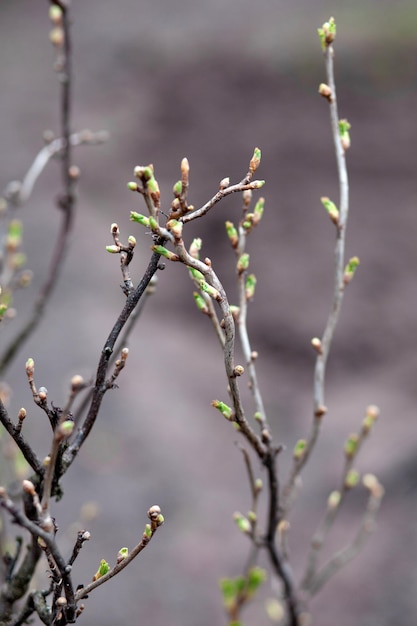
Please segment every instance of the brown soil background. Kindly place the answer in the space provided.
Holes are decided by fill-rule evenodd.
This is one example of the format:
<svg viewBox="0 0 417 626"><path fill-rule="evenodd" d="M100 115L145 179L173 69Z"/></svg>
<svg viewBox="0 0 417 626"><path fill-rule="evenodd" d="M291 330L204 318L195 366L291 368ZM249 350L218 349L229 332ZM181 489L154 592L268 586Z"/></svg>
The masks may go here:
<svg viewBox="0 0 417 626"><path fill-rule="evenodd" d="M411 626L417 623L416 438L416 283L417 7L413 1L246 1L131 0L74 2L74 126L109 130L112 139L104 147L79 149L75 160L82 170L78 214L70 255L40 332L24 348L6 378L14 391L10 406L11 414L31 405L24 378L24 362L29 355L36 359L38 385L46 385L55 404L64 403L70 375L93 373L99 352L123 302L117 259L105 253L110 223L117 220L124 237L133 232L140 240L132 274L138 281L148 256L149 239L129 222L129 210L142 210L140 200L125 190L135 164L154 163L166 205L185 154L191 163L191 200L197 207L213 194L224 175L239 181L256 144L262 148L261 178L265 178L266 215L248 243L259 287L249 315L252 344L260 352L259 369L267 409L277 440L287 447L281 458L281 479L287 475L293 444L308 432L311 420L313 355L308 341L323 330L331 296L334 231L319 202L321 194L337 198L337 179L326 103L315 94L325 74L315 29L333 13L337 20L336 68L340 114L352 122L352 146L348 156L351 191L347 254L361 257L360 270L348 289L329 364L327 384L328 415L316 454L304 476L303 492L291 521L291 551L297 577L302 575L307 543L322 516L327 496L339 481L344 438L359 426L366 404L378 403L382 415L357 464L360 472L375 471L387 490L375 535L360 556L332 580L312 604L315 625L327 626ZM107 626L121 620L132 625L210 626L225 623L217 583L219 576L239 574L247 556L248 542L233 528L232 511L249 509L249 494L235 434L210 407L210 400L226 395L221 358L207 321L195 313L188 279L182 267L168 266L132 340L129 366L120 379L120 390L108 395L95 433L64 481L66 496L55 508L63 549L70 551L84 502L96 502L100 515L86 524L93 534L74 569L74 581L87 583L101 558L112 561L121 545L134 546L143 529L150 504L161 504L167 524L131 569L92 595L80 623ZM0 3L1 185L24 174L41 144L42 130L58 128L57 81L53 73L46 3L7 0ZM17 300L21 324L46 270L59 219L52 200L60 189L56 164L50 165L20 217L24 220L29 263L36 273L33 286ZM205 250L228 285L233 289L233 263L222 223L239 213L239 198L229 198L188 235L202 235ZM342 514L326 555L345 544L354 534L365 503L359 490ZM47 428L40 413L31 408L26 428L42 456L48 452ZM259 602L272 593L269 583L244 617L246 624L267 624Z"/></svg>

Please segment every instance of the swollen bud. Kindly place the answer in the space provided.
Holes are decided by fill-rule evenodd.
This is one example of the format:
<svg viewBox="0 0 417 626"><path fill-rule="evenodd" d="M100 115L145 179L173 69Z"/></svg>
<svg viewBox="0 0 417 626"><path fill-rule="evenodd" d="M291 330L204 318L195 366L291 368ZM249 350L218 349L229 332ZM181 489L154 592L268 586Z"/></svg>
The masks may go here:
<svg viewBox="0 0 417 626"><path fill-rule="evenodd" d="M261 150L258 148L254 148L254 152L249 165L249 170L252 174L256 171L260 164L261 160Z"/></svg>
<svg viewBox="0 0 417 626"><path fill-rule="evenodd" d="M218 400L213 400L211 404L214 408L218 409L225 418L229 421L233 421L233 411L231 407L224 403Z"/></svg>
<svg viewBox="0 0 417 626"><path fill-rule="evenodd" d="M339 219L339 211L334 203L327 197L321 197L321 201L323 205L328 213L330 217L330 218L335 225L338 225Z"/></svg>

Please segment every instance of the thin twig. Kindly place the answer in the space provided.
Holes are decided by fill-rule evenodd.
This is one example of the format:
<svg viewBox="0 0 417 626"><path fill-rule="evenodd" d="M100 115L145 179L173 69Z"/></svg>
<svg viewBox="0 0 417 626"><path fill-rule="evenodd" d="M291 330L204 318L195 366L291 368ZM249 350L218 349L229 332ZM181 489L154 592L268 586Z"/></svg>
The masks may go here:
<svg viewBox="0 0 417 626"><path fill-rule="evenodd" d="M307 590L311 596L315 595L324 585L329 579L349 562L359 553L375 529L375 519L381 504L384 493L384 489L374 477L370 477L376 480L371 489L365 512L356 535L352 543L332 556L328 562L323 567L311 580Z"/></svg>
<svg viewBox="0 0 417 626"><path fill-rule="evenodd" d="M0 400L0 420L2 424L13 439L19 448L28 464L39 477L43 476L45 469L35 453L31 447L17 430L16 426L10 420L6 409L1 399Z"/></svg>
<svg viewBox="0 0 417 626"><path fill-rule="evenodd" d="M95 589L106 582L111 578L118 574L134 560L138 555L149 543L155 534L157 530L163 523L163 518L160 514L160 508L155 504L148 512L148 516L151 520L151 524L148 524L140 542L136 545L128 555L105 574L84 587L78 590L75 595L76 602L85 597ZM154 512L159 510L159 515L154 515Z"/></svg>
<svg viewBox="0 0 417 626"><path fill-rule="evenodd" d="M116 341L117 341L121 332L144 293L150 281L157 270L160 257L160 254L154 252L142 279L136 289L127 297L126 302L103 347L97 370L95 383L89 409L86 417L82 425L78 430L74 439L62 457L61 472L64 473L72 463L89 434L95 422L104 396L109 387L106 384L106 374Z"/></svg>
<svg viewBox="0 0 417 626"><path fill-rule="evenodd" d="M336 326L339 318L344 292L344 283L343 279L345 263L344 259L346 228L349 204L349 189L345 153L340 137L333 60L334 54L332 44L325 49L325 59L327 78L331 93L329 100L331 127L335 150L339 182L339 216L337 222L337 235L334 256L334 283L333 296L331 308L321 341L321 347L317 354L314 378L314 417L311 431L306 443L303 453L299 458L295 459L289 480L284 490L284 501L283 514L287 517L295 495L295 486L297 478L308 460L317 440L324 415L326 411L325 400L325 377L327 360Z"/></svg>

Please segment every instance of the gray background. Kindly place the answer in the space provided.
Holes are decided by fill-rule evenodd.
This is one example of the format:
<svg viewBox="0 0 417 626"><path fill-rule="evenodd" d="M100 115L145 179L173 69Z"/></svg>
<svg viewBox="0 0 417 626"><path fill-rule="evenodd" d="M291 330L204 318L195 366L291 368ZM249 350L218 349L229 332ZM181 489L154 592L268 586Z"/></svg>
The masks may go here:
<svg viewBox="0 0 417 626"><path fill-rule="evenodd" d="M337 198L337 179L326 103L315 92L325 75L316 28L333 13L337 19L336 70L340 114L352 122L352 146L348 156L351 191L347 254L361 257L359 273L349 287L329 363L326 403L330 409L316 454L304 476L303 492L291 521L291 553L297 576L302 576L306 546L322 515L328 493L339 483L344 438L359 426L367 403L381 406L381 417L357 464L360 472L374 471L388 489L376 532L362 554L331 582L312 603L315 624L344 626L411 625L417 623L416 586L416 293L416 62L417 6L415 2L274 0L214 2L178 0L74 2L74 128L108 129L112 139L103 147L78 149L75 160L82 170L77 221L65 270L39 332L24 348L6 377L14 392L9 407L13 416L23 404L31 413L24 430L34 440L41 457L49 451L49 437L43 414L30 404L23 366L28 355L36 360L36 378L56 404L64 404L71 374L92 375L101 347L123 303L117 259L105 253L111 221L118 221L124 238L134 233L140 242L131 273L138 282L148 257L149 237L129 221L129 210L143 210L140 200L125 189L135 164L154 163L166 207L184 155L191 163L191 200L197 207L213 194L224 175L239 181L256 144L264 151L260 175L267 180L265 218L249 240L252 268L259 278L256 299L249 312L253 347L260 351L259 369L266 405L277 441L288 447L281 457L281 480L287 475L294 441L307 434L311 423L313 354L308 341L323 330L331 296L334 231L320 204L320 195ZM167 521L149 548L126 572L90 596L82 623L110 625L119 620L131 624L202 626L225 623L216 579L241 573L249 544L233 527L232 512L250 508L246 477L233 429L209 407L213 398L226 396L221 356L206 319L194 312L190 283L183 268L172 265L159 275L159 290L147 306L130 346L129 365L121 377L119 390L107 395L96 432L63 482L67 497L54 507L63 551L70 551L79 523L92 531L92 540L82 551L73 574L76 582L88 582L101 558L112 561L122 545L133 546L142 532L149 505L161 505ZM44 128L58 129L58 87L48 35L47 3L3 0L0 6L1 146L1 186L23 175L40 146ZM17 299L19 328L45 273L59 218L52 201L60 189L58 166L52 162L20 216L24 220L29 263L35 273L33 286ZM209 217L189 229L189 238L198 234L224 282L233 289L233 258L225 238L223 222L239 214L240 200L234 196L215 209ZM353 495L330 541L327 556L353 537L365 503L362 494ZM260 600L243 615L246 623L266 624ZM99 514L93 521L80 521L84 502L96 502ZM268 582L261 597L273 594Z"/></svg>

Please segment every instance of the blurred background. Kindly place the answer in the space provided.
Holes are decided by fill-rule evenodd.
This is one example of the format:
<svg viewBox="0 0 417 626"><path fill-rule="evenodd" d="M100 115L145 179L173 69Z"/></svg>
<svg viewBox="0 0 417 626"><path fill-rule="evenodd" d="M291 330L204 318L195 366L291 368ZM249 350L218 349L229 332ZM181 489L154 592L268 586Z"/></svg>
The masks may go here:
<svg viewBox="0 0 417 626"><path fill-rule="evenodd" d="M329 492L338 486L343 465L343 441L359 427L367 404L378 404L382 414L356 465L360 472L374 472L387 488L376 531L361 555L333 579L311 603L315 624L346 626L411 626L417 622L416 429L416 282L417 4L411 0L314 0L206 0L86 0L73 3L74 74L74 129L108 130L111 139L102 147L79 147L74 158L81 171L77 219L65 268L40 329L19 354L5 380L14 390L8 407L13 417L23 405L30 412L24 428L42 458L49 450L49 433L43 414L32 405L23 367L29 355L36 360L36 384L46 386L56 406L65 404L71 375L93 376L101 348L124 302L118 259L106 253L111 222L118 221L123 241L132 233L139 241L131 272L137 284L149 258L150 238L128 219L130 210L144 211L140 198L125 188L136 164L154 163L165 207L169 207L182 156L191 162L189 201L198 207L216 192L221 178L242 179L255 146L263 149L259 178L265 178L266 211L260 226L251 235L247 246L259 286L248 316L253 348L259 352L258 371L267 411L277 441L286 447L280 458L281 481L288 475L293 445L311 429L314 355L309 340L323 331L332 292L334 229L320 203L320 195L338 199L338 185L327 103L316 93L326 76L316 29L333 14L337 22L336 75L340 116L352 122L352 145L348 155L351 196L346 256L359 255L362 265L347 291L328 366L326 402L329 409L316 453L303 477L303 490L291 518L290 548L297 579L301 579L310 538L322 517ZM54 506L63 551L69 554L80 525L93 533L74 567L74 582L88 583L102 558L112 563L121 546L133 547L142 534L149 505L159 503L167 521L150 546L128 570L90 595L80 624L108 626L118 620L134 625L209 626L226 623L217 582L220 576L237 576L245 566L249 544L233 525L233 511L246 512L252 503L235 431L209 406L212 399L226 397L222 358L207 319L195 312L191 284L183 267L168 264L131 340L128 366L119 379L119 389L107 395L95 431L62 483L67 496ZM59 131L59 85L54 70L47 2L4 0L0 5L1 154L0 186L23 177L42 144L43 130ZM46 272L60 217L53 203L60 190L60 168L53 161L39 180L29 203L16 214L23 220L28 264L34 271L34 283L15 301L19 316L0 336L1 345L23 323ZM186 237L202 236L204 249L233 296L234 258L225 236L223 221L240 216L241 199L234 195L187 231ZM364 495L359 488L343 511L324 557L353 539L364 509ZM274 593L269 581L243 618L247 624L268 624L262 603Z"/></svg>

